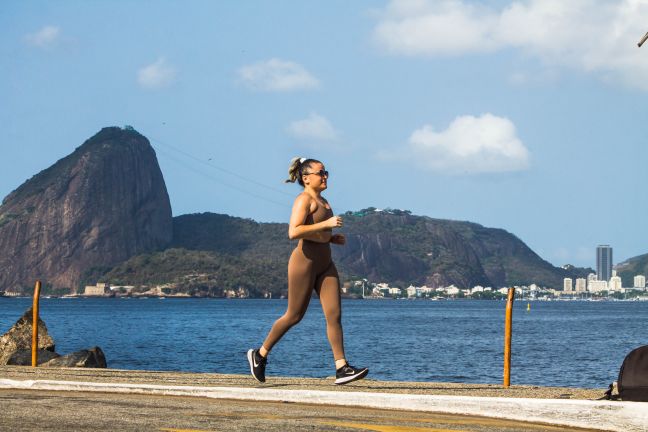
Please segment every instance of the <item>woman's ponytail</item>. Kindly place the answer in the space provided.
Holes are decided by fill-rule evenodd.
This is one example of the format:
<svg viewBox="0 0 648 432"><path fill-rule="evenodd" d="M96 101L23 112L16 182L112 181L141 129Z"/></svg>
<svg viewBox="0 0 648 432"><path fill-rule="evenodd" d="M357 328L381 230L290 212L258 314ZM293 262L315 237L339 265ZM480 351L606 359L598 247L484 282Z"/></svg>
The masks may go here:
<svg viewBox="0 0 648 432"><path fill-rule="evenodd" d="M285 181L285 183L293 183L300 180L301 174L301 167L303 158L299 157L295 157L291 159L288 172L289 176Z"/></svg>

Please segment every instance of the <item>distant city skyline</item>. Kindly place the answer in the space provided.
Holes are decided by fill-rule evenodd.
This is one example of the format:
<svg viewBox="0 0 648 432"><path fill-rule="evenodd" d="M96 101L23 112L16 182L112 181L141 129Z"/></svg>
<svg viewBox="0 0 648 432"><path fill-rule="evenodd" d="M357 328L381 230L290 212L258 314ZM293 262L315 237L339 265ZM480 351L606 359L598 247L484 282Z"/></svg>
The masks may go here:
<svg viewBox="0 0 648 432"><path fill-rule="evenodd" d="M312 156L324 161L331 175L326 195L337 214L369 207L406 209L435 218L469 221L510 231L551 264L596 268L594 250L598 244L613 244L617 263L647 252L648 228L640 215L648 213L648 202L637 198L639 188L648 183L645 113L648 109L648 47L638 48L636 43L647 30L648 3L628 0L564 2L527 0L484 3L468 0L447 2L402 0L363 2L340 1L155 2L115 1L4 1L0 17L0 55L7 60L0 69L0 144L0 197L4 197L30 177L65 156L105 126L131 125L152 141L165 178L174 215L209 211L269 222L287 222L297 186L283 184L291 157Z"/></svg>

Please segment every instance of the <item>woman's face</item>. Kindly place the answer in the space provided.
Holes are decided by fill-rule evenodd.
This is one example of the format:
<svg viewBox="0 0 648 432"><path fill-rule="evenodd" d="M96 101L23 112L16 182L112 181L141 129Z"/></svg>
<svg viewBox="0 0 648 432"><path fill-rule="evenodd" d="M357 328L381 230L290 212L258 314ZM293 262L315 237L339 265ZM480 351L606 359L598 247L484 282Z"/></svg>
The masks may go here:
<svg viewBox="0 0 648 432"><path fill-rule="evenodd" d="M319 191L324 191L327 187L328 173L324 174L325 172L325 168L323 164L319 163L311 163L308 167L303 170L302 174L302 178L305 185Z"/></svg>

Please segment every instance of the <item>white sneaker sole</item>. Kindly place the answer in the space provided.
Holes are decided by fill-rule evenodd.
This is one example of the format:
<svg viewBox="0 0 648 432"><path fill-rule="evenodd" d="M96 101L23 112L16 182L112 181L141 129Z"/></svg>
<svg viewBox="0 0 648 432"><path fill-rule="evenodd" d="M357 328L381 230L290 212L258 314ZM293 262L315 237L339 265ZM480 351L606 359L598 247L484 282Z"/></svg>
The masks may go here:
<svg viewBox="0 0 648 432"><path fill-rule="evenodd" d="M335 383L336 385L340 385L364 378L368 373L368 368L366 368L357 374L346 377L344 377L336 379Z"/></svg>

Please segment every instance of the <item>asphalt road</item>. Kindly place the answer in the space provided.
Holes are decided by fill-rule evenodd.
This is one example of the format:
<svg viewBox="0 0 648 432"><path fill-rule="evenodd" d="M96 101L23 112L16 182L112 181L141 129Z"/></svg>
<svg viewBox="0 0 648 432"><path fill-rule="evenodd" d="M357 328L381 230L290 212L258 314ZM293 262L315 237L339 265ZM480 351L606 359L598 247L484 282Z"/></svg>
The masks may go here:
<svg viewBox="0 0 648 432"><path fill-rule="evenodd" d="M403 411L379 410L364 408L351 408L291 403L255 402L187 397L100 393L63 392L28 390L0 390L0 431L7 431L168 431L290 431L294 430L403 432L490 431L584 431L579 429L476 417Z"/></svg>

